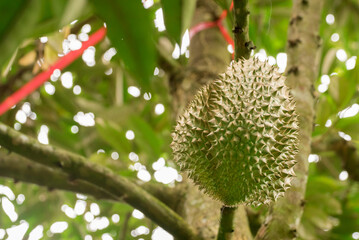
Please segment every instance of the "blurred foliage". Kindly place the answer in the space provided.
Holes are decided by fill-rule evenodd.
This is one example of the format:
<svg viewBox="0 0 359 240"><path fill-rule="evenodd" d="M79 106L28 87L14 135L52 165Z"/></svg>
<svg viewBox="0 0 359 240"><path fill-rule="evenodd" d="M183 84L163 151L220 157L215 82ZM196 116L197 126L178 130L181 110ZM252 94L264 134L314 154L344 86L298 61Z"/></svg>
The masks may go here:
<svg viewBox="0 0 359 240"><path fill-rule="evenodd" d="M162 10L163 8L164 19L166 23L166 28L167 32L173 40L175 40L179 45L181 42L181 38L185 32L190 26L192 17L195 9L196 1L190 0L162 0L161 2Z"/></svg>
<svg viewBox="0 0 359 240"><path fill-rule="evenodd" d="M74 94L73 88L63 88L60 78L49 81L56 91L51 95L42 87L5 114L0 119L11 126L20 127L23 132L36 138L43 124L49 127L49 143L86 156L89 160L107 166L117 173L137 181L137 170L146 168L152 176L151 181L155 181L152 164L163 156L167 161L167 165L175 167L169 158L170 133L172 128L171 109L167 73L161 68L159 57L166 52L170 58L176 43L181 44L183 34L189 26L193 15L195 1L177 1L158 0L144 8L140 1L98 0L65 1L27 0L0 1L0 50L1 79L0 84L0 102L31 79L36 74L52 65L64 51L63 43L73 34L78 37L85 32L84 25L91 25L90 35L105 23L108 28L108 37L95 47L95 65L88 65L80 58L62 72L72 72L74 85L81 86L81 94ZM327 0L325 4L320 32L322 40L319 75L315 85L316 89L323 84L321 76L328 75L330 82L327 91L317 92L318 98L316 105L316 123L312 141L321 141L342 131L351 137L351 141L359 145L359 110L352 116L340 118L338 113L359 102L358 86L359 76L358 63L348 70L348 61L340 61L336 55L339 49L344 49L348 59L357 55L359 48L359 31L356 31L359 18L359 2L355 0ZM125 204L86 198L86 212L90 211L90 203L97 203L100 207L100 215L109 218L109 226L102 230L90 231L83 214L71 219L61 209L64 204L74 208L78 199L74 194L1 179L0 183L11 188L15 195L23 194L27 198L20 204L10 198L18 214L17 220L13 222L0 208L0 229L6 229L25 220L30 224L25 237L38 225L44 226L44 239L83 239L88 234L99 240L104 233L108 233L115 239L150 239L150 235L131 236L131 231L142 225L147 227L152 231L156 226L147 219L138 219L131 216L133 209ZM343 170L341 160L331 149L319 153L319 162L310 162L310 167L304 212L298 235L300 239L353 239L353 233L359 231L359 184L352 179L341 181L338 177ZM275 58L278 53L285 51L287 37L286 33L291 13L291 0L258 0L250 2L250 37L259 50L264 49L267 55ZM81 112L93 114L97 125L86 127L76 122L74 117ZM18 123L15 115L24 107L24 102L29 102L33 115L29 114L25 123ZM49 231L51 224L57 221L66 221L70 225L63 233L52 235ZM158 8L162 8L167 31L160 32L155 28L154 19L159 15ZM265 216L266 208L250 209L260 220ZM136 98L128 92L128 86L137 86L141 94ZM104 57L112 46L116 48L117 54L110 61ZM164 104L165 112L160 114L155 114L156 104ZM227 10L231 1L217 0L218 5ZM168 39L169 48L159 50L162 38ZM135 135L134 140L128 140L125 133L131 129ZM111 219L112 214L120 214L120 223L114 223ZM335 21L329 25L326 20L328 14L333 14ZM136 153L139 159L137 163L129 157L129 153ZM186 58L181 57L177 64L186 65ZM230 33L231 23L230 13L226 22ZM111 156L114 152L118 153L118 160L114 160ZM38 39L43 36L48 37L45 43ZM338 40L332 41L335 33L339 36ZM71 131L74 127L79 129L78 134Z"/></svg>

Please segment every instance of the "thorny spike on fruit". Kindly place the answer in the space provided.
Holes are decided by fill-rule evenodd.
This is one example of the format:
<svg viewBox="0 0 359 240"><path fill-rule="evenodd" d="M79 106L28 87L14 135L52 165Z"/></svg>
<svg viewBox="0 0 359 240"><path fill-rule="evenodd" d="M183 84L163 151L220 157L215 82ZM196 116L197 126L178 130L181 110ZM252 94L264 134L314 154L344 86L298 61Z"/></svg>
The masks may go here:
<svg viewBox="0 0 359 240"><path fill-rule="evenodd" d="M252 58L231 63L226 72L220 76L217 80L206 85L198 92L178 121L173 134L173 141L171 145L174 159L189 176L204 192L221 201L226 205L232 206L241 203L253 205L267 204L281 196L289 186L294 173L295 157L298 151L298 124L294 101L285 82L285 77L280 74L277 67L273 67L266 63Z"/></svg>

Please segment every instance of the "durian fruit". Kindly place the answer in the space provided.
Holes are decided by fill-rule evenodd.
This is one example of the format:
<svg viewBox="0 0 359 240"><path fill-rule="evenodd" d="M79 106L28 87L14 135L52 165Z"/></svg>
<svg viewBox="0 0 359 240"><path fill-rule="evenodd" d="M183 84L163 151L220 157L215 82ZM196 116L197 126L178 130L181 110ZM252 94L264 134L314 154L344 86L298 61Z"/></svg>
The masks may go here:
<svg viewBox="0 0 359 240"><path fill-rule="evenodd" d="M185 111L179 118L173 134L173 141L171 145L174 159L179 165L181 169L187 172L189 177L206 193L228 206L233 206L241 203L251 205L268 204L284 194L285 190L290 187L290 182L294 175L295 156L298 151L298 127L297 116L295 112L295 103L285 83L285 77L278 72L278 68L254 58L246 60L233 61L224 74L220 75L218 80L213 81L200 89Z"/></svg>

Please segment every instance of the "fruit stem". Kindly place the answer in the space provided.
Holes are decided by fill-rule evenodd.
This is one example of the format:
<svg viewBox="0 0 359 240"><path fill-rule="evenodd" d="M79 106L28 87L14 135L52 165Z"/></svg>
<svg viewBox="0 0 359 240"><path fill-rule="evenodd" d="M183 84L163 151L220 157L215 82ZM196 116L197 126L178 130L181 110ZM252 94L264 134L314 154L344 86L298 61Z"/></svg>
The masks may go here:
<svg viewBox="0 0 359 240"><path fill-rule="evenodd" d="M236 207L229 207L224 205L221 209L221 216L219 229L217 237L217 240L231 240L234 232L233 221L236 209L238 208Z"/></svg>
<svg viewBox="0 0 359 240"><path fill-rule="evenodd" d="M234 5L233 12L234 19L233 26L234 43L235 47L234 51L235 53L235 61L242 58L249 59L251 51L255 48L254 44L250 41L249 36L249 13L250 15L248 4L248 0L233 0Z"/></svg>

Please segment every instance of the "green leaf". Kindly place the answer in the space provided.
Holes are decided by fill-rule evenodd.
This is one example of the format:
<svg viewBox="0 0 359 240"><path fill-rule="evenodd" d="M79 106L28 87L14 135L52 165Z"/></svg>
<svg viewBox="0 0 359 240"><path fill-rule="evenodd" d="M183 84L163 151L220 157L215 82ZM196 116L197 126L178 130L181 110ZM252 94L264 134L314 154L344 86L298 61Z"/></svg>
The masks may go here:
<svg viewBox="0 0 359 240"><path fill-rule="evenodd" d="M311 195L306 197L309 205L316 206L316 208L319 208L323 210L328 214L334 215L338 215L342 213L342 210L341 203L331 194L320 192L316 192Z"/></svg>
<svg viewBox="0 0 359 240"><path fill-rule="evenodd" d="M331 178L326 176L313 176L308 179L308 182L310 182L310 185L308 185L307 194L310 194L318 192L327 192L332 193L336 191L339 191L344 185L344 183Z"/></svg>
<svg viewBox="0 0 359 240"><path fill-rule="evenodd" d="M330 117L331 116L336 113L337 109L335 104L334 104L332 98L331 100L330 96L325 95L321 95L318 102L316 107L316 111L319 113L316 118L316 123L320 125L320 126L324 126L326 122Z"/></svg>
<svg viewBox="0 0 359 240"><path fill-rule="evenodd" d="M181 43L181 38L186 30L190 26L193 14L195 9L196 1L190 0L162 0L161 3L167 32L177 43Z"/></svg>
<svg viewBox="0 0 359 240"><path fill-rule="evenodd" d="M91 9L88 5L86 0L54 1L42 0L41 13L37 26L31 34L31 37L38 37L42 35L56 31L71 23L72 21L76 20L80 20L80 21L91 14L90 9Z"/></svg>
<svg viewBox="0 0 359 240"><path fill-rule="evenodd" d="M140 1L110 0L92 0L94 7L94 9L97 13L106 23L108 30L108 36L113 44L117 49L117 54L123 61L125 65L137 78L142 87L148 88L150 79L152 77L155 66L155 43L153 37L153 19L150 18L149 11L146 11Z"/></svg>
<svg viewBox="0 0 359 240"><path fill-rule="evenodd" d="M2 67L10 58L25 39L33 37L39 37L50 32L55 31L84 14L88 14L88 8L85 7L86 0L77 1L73 0L68 2L64 1L32 0L25 1L21 0L15 0L11 1L0 1L0 20L0 49L1 53L0 58L0 66Z"/></svg>
<svg viewBox="0 0 359 240"><path fill-rule="evenodd" d="M162 142L160 138L157 135L149 124L138 116L132 116L130 121L131 125L136 135L136 142L138 142L141 148L143 148L146 152L151 154L155 157L159 157L161 153Z"/></svg>
<svg viewBox="0 0 359 240"><path fill-rule="evenodd" d="M40 15L41 9L41 0L32 0L28 1L16 0L11 1L0 1L1 16L0 27L0 66L3 66L6 61L10 58L22 41L30 35L35 27Z"/></svg>
<svg viewBox="0 0 359 240"><path fill-rule="evenodd" d="M113 147L120 152L128 154L131 150L131 146L129 142L126 138L124 132L117 126L109 122L106 122L101 119L97 119L96 129L98 130L99 134L109 145Z"/></svg>
<svg viewBox="0 0 359 240"><path fill-rule="evenodd" d="M163 11L164 19L167 33L178 43L180 43L181 39L181 0L162 0L161 3Z"/></svg>
<svg viewBox="0 0 359 240"><path fill-rule="evenodd" d="M191 25L192 20L196 5L196 0L183 0L182 11L182 20L181 35L185 34L184 33Z"/></svg>
<svg viewBox="0 0 359 240"><path fill-rule="evenodd" d="M49 223L55 218L59 215L60 211L59 205L63 199L60 194L55 193L53 194L46 194L48 195L42 194L42 195L46 201L46 205L43 203L45 202L37 200L39 196L35 194L31 200L28 204L26 208L18 209L19 219L26 219L30 224L34 226L38 224L45 223ZM40 191L36 193L41 193Z"/></svg>
<svg viewBox="0 0 359 240"><path fill-rule="evenodd" d="M314 206L309 206L311 207L307 207L305 211L308 216L308 218L312 223L314 225L321 229L325 230L329 230L334 226L338 224L338 219L331 217L325 212L319 208L318 208Z"/></svg>
<svg viewBox="0 0 359 240"><path fill-rule="evenodd" d="M336 128L341 131L350 134L354 141L355 140L359 140L359 118L358 114L356 115L351 117L343 118L339 119L336 125Z"/></svg>
<svg viewBox="0 0 359 240"><path fill-rule="evenodd" d="M356 68L352 70L347 71L349 70L340 71L339 70L338 75L331 76L331 82L329 86L329 92L335 101L339 109L340 110L348 106L354 95L357 90L356 91L356 86L358 82L359 73L359 69L357 66Z"/></svg>
<svg viewBox="0 0 359 240"><path fill-rule="evenodd" d="M86 6L87 2L86 0L72 0L68 1L63 15L62 16L60 25L62 26L68 24L76 19L80 14Z"/></svg>
<svg viewBox="0 0 359 240"><path fill-rule="evenodd" d="M333 63L335 62L336 54L337 49L332 48L326 53L323 59L322 68L322 74L328 74L331 72L329 72L332 67Z"/></svg>

